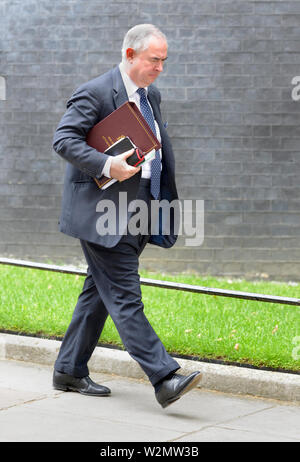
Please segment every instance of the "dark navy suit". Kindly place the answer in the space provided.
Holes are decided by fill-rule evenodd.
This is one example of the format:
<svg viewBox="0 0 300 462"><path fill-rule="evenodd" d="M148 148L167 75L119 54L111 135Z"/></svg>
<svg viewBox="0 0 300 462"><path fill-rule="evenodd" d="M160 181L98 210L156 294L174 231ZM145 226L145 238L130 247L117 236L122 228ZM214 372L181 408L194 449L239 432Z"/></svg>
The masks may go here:
<svg viewBox="0 0 300 462"><path fill-rule="evenodd" d="M166 248L175 244L176 238L171 214L170 233L164 235L161 231L153 236L150 232L150 220L148 223L149 233L136 236L126 233L130 212L125 221L117 224L118 233L101 235L97 231L96 223L101 213L96 212L97 204L104 199L112 200L116 208L116 217L119 217L119 192L126 192L128 203L137 198L142 199L150 204L151 198L149 184L141 178L140 172L124 182L117 182L105 190L100 190L92 177L100 177L107 158L106 154L98 152L86 144L86 135L93 126L125 102L128 98L119 69L118 66L105 74L79 87L67 103L67 109L55 133L53 145L55 151L67 161L60 221L60 230L68 235L79 238L88 264L88 274L74 312L72 320L64 338L55 366L56 370L80 377L88 375L87 363L97 343L108 314L112 317L127 351L140 365L153 385L179 367L178 363L167 354L164 347L144 315L138 270L138 258L147 242ZM148 98L160 130L162 143L162 165L160 199L166 199L170 202L178 198L175 181L175 163L171 144L161 118L160 107L160 92L151 84L148 90Z"/></svg>

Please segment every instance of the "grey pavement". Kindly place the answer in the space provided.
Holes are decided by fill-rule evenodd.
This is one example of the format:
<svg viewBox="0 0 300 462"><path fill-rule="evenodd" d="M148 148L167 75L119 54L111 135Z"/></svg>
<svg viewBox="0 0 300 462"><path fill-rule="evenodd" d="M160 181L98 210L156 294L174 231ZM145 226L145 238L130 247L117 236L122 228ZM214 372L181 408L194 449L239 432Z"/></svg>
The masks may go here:
<svg viewBox="0 0 300 462"><path fill-rule="evenodd" d="M11 360L0 360L0 441L5 442L165 442L237 442L241 441L300 442L300 408L299 404L274 400L235 395L201 389L193 390L166 409L162 409L155 400L152 386L143 379L132 379L111 374L97 373L90 374L93 379L111 388L112 394L108 397L90 397L71 392L60 392L52 388L52 366Z"/></svg>
<svg viewBox="0 0 300 462"><path fill-rule="evenodd" d="M252 369L245 367L230 366L177 358L181 368L180 372L186 375L200 369L203 374L201 384L202 389L267 398L273 398L285 401L294 401L300 403L300 375ZM56 340L51 340L25 336L0 333L0 359L15 360L53 366L59 350L61 342ZM95 350L88 364L90 372L114 374L124 377L140 379L146 379L144 373L135 361L131 358L127 352L98 346Z"/></svg>
<svg viewBox="0 0 300 462"><path fill-rule="evenodd" d="M60 345L59 341L4 334L0 334L0 442L158 442L162 443L207 442L239 442L256 441L277 442L300 442L300 376L229 366L210 364L180 359L181 373L186 374L199 369L203 372L203 379L199 387L191 391L166 409L162 409L156 401L152 387L137 364L123 351L97 347L89 363L90 373L92 379L111 388L112 394L108 397L90 397L70 392L60 392L52 388L52 378L53 364Z"/></svg>

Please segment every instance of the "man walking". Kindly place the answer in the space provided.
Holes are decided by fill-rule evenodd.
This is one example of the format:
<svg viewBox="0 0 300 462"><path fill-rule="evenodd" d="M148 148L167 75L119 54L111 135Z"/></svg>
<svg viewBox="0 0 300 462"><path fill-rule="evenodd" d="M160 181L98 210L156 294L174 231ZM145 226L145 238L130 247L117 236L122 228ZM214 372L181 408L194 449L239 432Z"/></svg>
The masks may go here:
<svg viewBox="0 0 300 462"><path fill-rule="evenodd" d="M88 273L70 324L64 338L54 368L53 385L56 389L77 391L83 394L105 396L111 394L109 389L90 380L87 364L96 346L107 316L110 315L128 352L141 366L154 388L156 398L162 407L166 407L198 384L201 378L200 371L186 377L175 372L181 367L167 352L144 314L138 270L138 259L147 242L166 248L170 247L176 242L176 233L172 222L169 233L151 235L151 217L149 213L145 232L134 235L127 228L128 222L119 224L119 230L113 235L99 235L96 224L99 215L96 210L100 200L110 199L114 203L118 217L120 193L126 193L129 201L136 199L143 200L150 209L152 200L166 200L170 202L178 198L175 181L174 156L170 142L161 118L160 107L160 92L152 84L162 71L168 48L166 36L152 24L141 24L130 29L124 37L121 64L77 89L67 104L67 110L55 133L53 147L67 162L60 222L60 231L79 239L88 265ZM153 161L141 167L133 167L127 164L126 159L131 152L113 157L97 151L86 144L86 135L93 126L128 100L134 102L139 108L162 145ZM100 191L93 178L100 178L102 174L120 180L106 189Z"/></svg>

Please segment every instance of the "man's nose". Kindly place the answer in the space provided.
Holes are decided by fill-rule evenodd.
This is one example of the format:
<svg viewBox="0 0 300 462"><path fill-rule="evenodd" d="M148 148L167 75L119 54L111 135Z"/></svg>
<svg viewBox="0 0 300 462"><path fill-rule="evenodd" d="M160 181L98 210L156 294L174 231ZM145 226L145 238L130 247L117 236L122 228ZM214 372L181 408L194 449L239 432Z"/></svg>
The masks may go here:
<svg viewBox="0 0 300 462"><path fill-rule="evenodd" d="M156 67L157 71L162 72L163 70L163 63L164 62L160 61L158 62Z"/></svg>

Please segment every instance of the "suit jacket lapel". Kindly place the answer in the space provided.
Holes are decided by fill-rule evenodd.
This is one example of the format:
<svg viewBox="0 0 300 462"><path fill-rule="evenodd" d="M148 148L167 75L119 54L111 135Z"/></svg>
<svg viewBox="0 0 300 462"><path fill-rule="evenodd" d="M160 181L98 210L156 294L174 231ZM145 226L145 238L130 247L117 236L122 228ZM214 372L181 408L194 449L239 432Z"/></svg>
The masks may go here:
<svg viewBox="0 0 300 462"><path fill-rule="evenodd" d="M119 68L118 66L113 69L113 97L115 108L116 109L126 102L127 100L128 102L128 97Z"/></svg>
<svg viewBox="0 0 300 462"><path fill-rule="evenodd" d="M150 85L148 92L148 98L153 110L155 120L157 121L160 131L162 142L163 145L164 137L164 130L163 122L161 116L159 107L159 103L155 94L152 90Z"/></svg>
<svg viewBox="0 0 300 462"><path fill-rule="evenodd" d="M127 101L128 101L128 97L123 81L120 71L118 66L113 69L112 79L113 77L113 97L115 108L119 107ZM152 89L150 85L148 93L148 98L152 107L154 114L154 116L160 126L162 123L157 100Z"/></svg>
<svg viewBox="0 0 300 462"><path fill-rule="evenodd" d="M169 165L172 163L170 150L170 144L167 138L168 138L166 132L161 115L159 107L159 102L157 97L150 86L149 89L148 94L148 98L153 110L154 116L158 124L160 131L162 148L163 154L162 159L163 165L169 166L167 167L171 169L175 169Z"/></svg>
<svg viewBox="0 0 300 462"><path fill-rule="evenodd" d="M113 69L112 73L113 83L113 97L115 108L116 109L127 101L128 101L128 97L119 68L118 66ZM155 94L150 85L148 91L148 98L153 110L154 116L159 126L160 131L162 140L162 145L164 140L164 129L163 122L161 118L159 107L159 103ZM168 152L164 152L164 161L168 156Z"/></svg>
<svg viewBox="0 0 300 462"><path fill-rule="evenodd" d="M148 90L148 98L153 110L154 116L159 125L160 127L162 123L162 122L159 109L157 98L156 98L154 93L152 90L151 85Z"/></svg>

